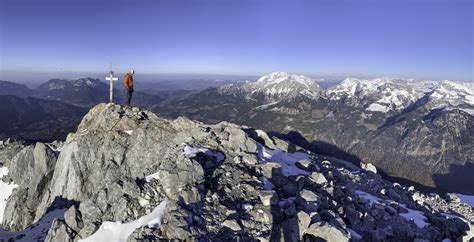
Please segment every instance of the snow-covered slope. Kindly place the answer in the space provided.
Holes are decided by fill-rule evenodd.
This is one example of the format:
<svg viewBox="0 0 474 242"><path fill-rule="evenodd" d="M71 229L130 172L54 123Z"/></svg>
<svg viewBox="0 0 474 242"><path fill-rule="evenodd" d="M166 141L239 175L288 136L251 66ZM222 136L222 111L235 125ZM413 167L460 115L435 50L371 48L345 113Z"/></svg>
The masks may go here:
<svg viewBox="0 0 474 242"><path fill-rule="evenodd" d="M325 93L326 97L332 100L339 100L343 98L351 98L359 101L368 111L381 112L397 111L406 108L420 98L423 94L416 91L416 89L411 81L407 80L387 78L383 78L368 80L363 80L352 78L346 78L341 84L326 90Z"/></svg>
<svg viewBox="0 0 474 242"><path fill-rule="evenodd" d="M430 96L429 106L432 108L455 107L458 106L469 106L474 107L474 85L469 83L458 83L450 81L445 80L437 85L433 90L433 92Z"/></svg>
<svg viewBox="0 0 474 242"><path fill-rule="evenodd" d="M12 182L7 183L1 180L8 174L8 168L4 166L1 166L0 169L0 224L2 223L4 211L6 206L6 202L12 193L13 189L17 186Z"/></svg>
<svg viewBox="0 0 474 242"><path fill-rule="evenodd" d="M364 80L353 78L347 78L340 84L324 91L325 97L331 100L335 100L348 99L352 105L365 107L367 111L378 112L400 111L412 105L423 98L429 97L425 102L428 109L452 107L461 107L465 108L474 106L474 90L472 84L447 81L440 82L430 81L418 81L411 79L383 78L368 80Z"/></svg>
<svg viewBox="0 0 474 242"><path fill-rule="evenodd" d="M220 87L221 92L232 92L239 91L244 93L249 96L259 96L263 95L264 98L268 100L281 100L287 98L293 98L299 96L305 96L311 98L317 98L320 91L319 85L312 79L306 76L293 74L289 74L284 72L275 72L261 77L255 82L249 82L242 85L229 85Z"/></svg>
<svg viewBox="0 0 474 242"><path fill-rule="evenodd" d="M270 74L263 76L257 80L258 81L249 85L253 88L253 93L262 92L269 96L275 96L282 95L286 96L291 95L302 94L313 97L317 96L320 88L315 82L314 80L308 77L300 75L290 74L283 72L275 72Z"/></svg>
<svg viewBox="0 0 474 242"><path fill-rule="evenodd" d="M400 112L415 104L420 104L425 105L428 110L439 108L460 109L469 113L474 113L474 91L473 84L448 81L439 82L435 81L421 81L412 79L390 78L363 79L351 78L347 78L337 85L328 88L322 91L318 83L311 78L302 75L290 74L283 72L275 72L261 77L255 82L250 82L239 85L226 85L219 88L220 93L243 94L248 97L264 97L265 100L274 102L289 98L300 96L304 96L315 99L321 96L331 100L342 100L350 105L361 107L370 112L381 112L385 113L394 112Z"/></svg>

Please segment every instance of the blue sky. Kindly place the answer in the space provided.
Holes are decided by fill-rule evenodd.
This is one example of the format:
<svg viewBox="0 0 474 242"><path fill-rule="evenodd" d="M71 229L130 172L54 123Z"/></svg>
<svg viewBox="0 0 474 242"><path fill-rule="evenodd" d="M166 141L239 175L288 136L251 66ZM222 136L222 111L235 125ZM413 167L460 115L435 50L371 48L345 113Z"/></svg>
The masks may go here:
<svg viewBox="0 0 474 242"><path fill-rule="evenodd" d="M44 78L62 75L78 75L94 73L106 73L111 59L118 73L133 67L140 74L152 75L173 74L183 75L202 74L243 75L260 75L275 71L284 71L309 75L316 78L369 77L395 76L423 79L473 81L474 58L473 0L321 0L295 1L245 0L241 1L229 0L151 0L147 1L33 0L0 0L0 79Z"/></svg>

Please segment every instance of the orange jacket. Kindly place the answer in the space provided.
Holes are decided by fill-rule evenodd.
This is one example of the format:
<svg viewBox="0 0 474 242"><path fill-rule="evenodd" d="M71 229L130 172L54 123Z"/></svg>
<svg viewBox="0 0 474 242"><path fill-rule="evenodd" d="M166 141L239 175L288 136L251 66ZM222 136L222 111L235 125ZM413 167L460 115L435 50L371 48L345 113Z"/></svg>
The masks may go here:
<svg viewBox="0 0 474 242"><path fill-rule="evenodd" d="M124 78L124 81L123 81L125 89L128 91L134 90L133 89L133 78L131 74L129 73L127 73Z"/></svg>

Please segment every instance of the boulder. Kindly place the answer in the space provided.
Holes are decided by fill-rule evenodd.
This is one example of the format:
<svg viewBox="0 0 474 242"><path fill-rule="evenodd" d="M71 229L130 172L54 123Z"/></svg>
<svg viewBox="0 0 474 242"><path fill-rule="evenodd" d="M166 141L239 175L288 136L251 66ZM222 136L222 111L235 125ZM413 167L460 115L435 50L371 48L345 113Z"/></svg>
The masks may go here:
<svg viewBox="0 0 474 242"><path fill-rule="evenodd" d="M312 163L312 162L306 159L302 160L296 161L295 165L299 168L305 170L310 170L313 164Z"/></svg>
<svg viewBox="0 0 474 242"><path fill-rule="evenodd" d="M309 190L303 189L299 194L302 199L307 202L316 202L318 199L318 195L313 192Z"/></svg>
<svg viewBox="0 0 474 242"><path fill-rule="evenodd" d="M74 238L76 234L61 220L55 219L52 223L51 228L48 230L45 242L54 242L58 241L69 242L74 242L73 238Z"/></svg>
<svg viewBox="0 0 474 242"><path fill-rule="evenodd" d="M66 223L70 228L78 233L83 227L82 217L79 211L73 206L72 206L65 212L64 217Z"/></svg>
<svg viewBox="0 0 474 242"><path fill-rule="evenodd" d="M327 183L327 179L326 178L322 173L316 172L312 172L310 178L314 183L321 185L323 185Z"/></svg>
<svg viewBox="0 0 474 242"><path fill-rule="evenodd" d="M8 200L3 218L3 224L7 225L7 229L18 230L25 228L41 218L46 209L45 207L39 206L44 196L48 191L48 187L50 183L56 163L57 158L55 153L45 144L39 142L32 146L28 146L24 148L11 160L9 168L9 175L17 186L17 190Z"/></svg>
<svg viewBox="0 0 474 242"><path fill-rule="evenodd" d="M297 214L298 223L300 239L302 239L304 233L311 223L312 219L311 219L310 215L303 211L298 211Z"/></svg>
<svg viewBox="0 0 474 242"><path fill-rule="evenodd" d="M239 231L243 229L241 227L236 220L225 220L222 225L228 228L229 228L234 231Z"/></svg>
<svg viewBox="0 0 474 242"><path fill-rule="evenodd" d="M268 206L275 205L277 204L279 200L278 195L274 190L263 190L262 192L261 190L259 196L261 201L264 206Z"/></svg>
<svg viewBox="0 0 474 242"><path fill-rule="evenodd" d="M367 171L369 171L375 174L377 174L377 169L373 164L369 163L365 163L361 162L360 164L361 168Z"/></svg>
<svg viewBox="0 0 474 242"><path fill-rule="evenodd" d="M310 235L316 238L323 239L327 241L341 241L341 242L350 240L350 234L329 224L324 222L319 222L321 223L315 223L310 225L308 229L305 232L305 234Z"/></svg>

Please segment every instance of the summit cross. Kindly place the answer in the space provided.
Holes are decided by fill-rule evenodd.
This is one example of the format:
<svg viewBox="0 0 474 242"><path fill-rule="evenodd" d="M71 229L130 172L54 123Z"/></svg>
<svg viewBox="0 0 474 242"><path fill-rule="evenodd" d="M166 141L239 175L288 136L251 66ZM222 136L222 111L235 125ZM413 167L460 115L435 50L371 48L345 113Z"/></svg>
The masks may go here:
<svg viewBox="0 0 474 242"><path fill-rule="evenodd" d="M109 76L104 79L108 80L110 83L110 93L109 102L112 103L113 101L113 83L114 81L118 81L118 77L115 77L114 75L114 71L112 71L112 68L109 73Z"/></svg>

